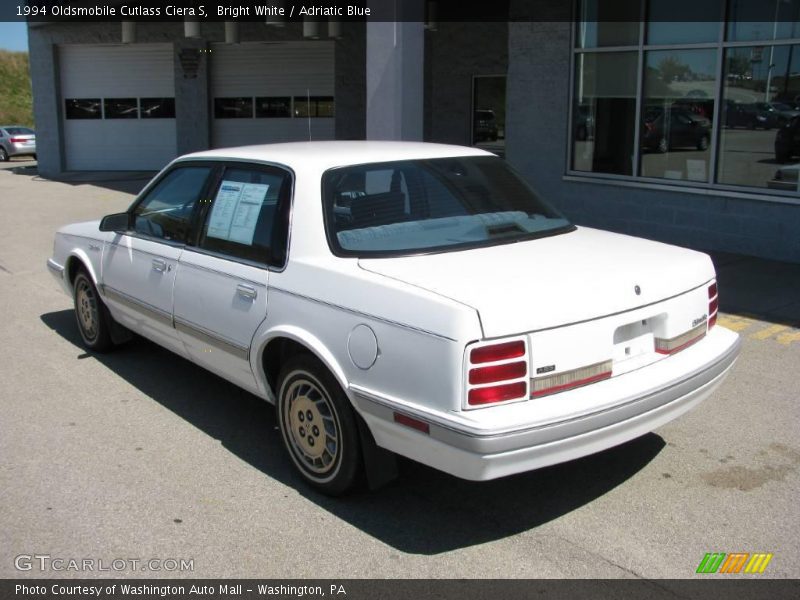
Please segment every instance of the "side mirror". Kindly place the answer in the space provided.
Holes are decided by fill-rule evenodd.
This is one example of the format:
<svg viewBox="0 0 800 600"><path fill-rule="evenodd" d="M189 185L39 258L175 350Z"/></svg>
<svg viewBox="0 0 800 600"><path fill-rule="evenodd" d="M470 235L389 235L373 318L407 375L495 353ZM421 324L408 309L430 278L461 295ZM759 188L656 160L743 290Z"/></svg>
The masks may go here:
<svg viewBox="0 0 800 600"><path fill-rule="evenodd" d="M127 213L120 213L104 216L100 223L99 229L103 232L110 232L127 231L130 226L130 215Z"/></svg>

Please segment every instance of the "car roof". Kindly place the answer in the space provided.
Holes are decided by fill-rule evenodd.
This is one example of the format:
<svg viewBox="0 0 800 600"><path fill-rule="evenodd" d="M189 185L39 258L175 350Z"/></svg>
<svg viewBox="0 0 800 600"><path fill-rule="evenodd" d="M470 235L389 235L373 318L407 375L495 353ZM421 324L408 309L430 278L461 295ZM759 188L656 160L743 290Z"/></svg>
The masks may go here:
<svg viewBox="0 0 800 600"><path fill-rule="evenodd" d="M322 170L342 166L403 160L443 158L459 156L495 156L489 152L476 148L463 146L418 142L386 141L318 141L314 142L295 142L223 148L198 152L182 156L178 160L212 159L217 160L227 159L261 161L285 165L289 167L312 164Z"/></svg>

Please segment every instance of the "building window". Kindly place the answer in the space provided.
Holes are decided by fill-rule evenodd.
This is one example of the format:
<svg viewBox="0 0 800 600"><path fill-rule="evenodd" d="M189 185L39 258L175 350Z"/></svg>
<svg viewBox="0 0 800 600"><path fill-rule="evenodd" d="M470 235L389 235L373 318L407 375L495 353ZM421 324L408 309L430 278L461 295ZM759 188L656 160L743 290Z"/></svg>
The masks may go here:
<svg viewBox="0 0 800 600"><path fill-rule="evenodd" d="M218 98L214 99L214 117L218 119L253 118L253 97L232 97L230 98Z"/></svg>
<svg viewBox="0 0 800 600"><path fill-rule="evenodd" d="M573 170L628 175L633 173L635 122L637 53L633 52L583 53L576 57L575 107L573 111Z"/></svg>
<svg viewBox="0 0 800 600"><path fill-rule="evenodd" d="M175 118L176 114L175 107L175 98L140 98L140 110L141 118L152 118L156 119L169 118Z"/></svg>
<svg viewBox="0 0 800 600"><path fill-rule="evenodd" d="M759 188L780 195L797 195L800 166L800 0L644 0L579 0L575 35L570 172L650 182L669 180L687 185L725 189ZM668 20L674 14L692 15L696 22L672 22Z"/></svg>
<svg viewBox="0 0 800 600"><path fill-rule="evenodd" d="M104 118L109 119L137 119L139 115L138 108L138 102L136 98L107 98L103 100L104 114Z"/></svg>
<svg viewBox="0 0 800 600"><path fill-rule="evenodd" d="M83 99L65 99L65 115L66 119L102 119L101 98Z"/></svg>
<svg viewBox="0 0 800 600"><path fill-rule="evenodd" d="M291 118L291 97L259 97L255 99L255 118Z"/></svg>
<svg viewBox="0 0 800 600"><path fill-rule="evenodd" d="M334 117L334 98L331 96L313 96L309 97L301 96L294 97L294 116L299 118L316 117Z"/></svg>

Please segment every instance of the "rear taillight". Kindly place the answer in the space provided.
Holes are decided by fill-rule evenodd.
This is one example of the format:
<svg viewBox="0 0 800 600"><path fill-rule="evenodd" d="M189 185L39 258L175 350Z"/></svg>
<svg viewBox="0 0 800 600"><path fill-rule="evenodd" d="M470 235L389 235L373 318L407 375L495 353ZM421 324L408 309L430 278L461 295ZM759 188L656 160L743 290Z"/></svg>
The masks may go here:
<svg viewBox="0 0 800 600"><path fill-rule="evenodd" d="M718 287L716 281L708 287L708 296L709 300L708 307L708 328L709 330L716 324L718 311Z"/></svg>
<svg viewBox="0 0 800 600"><path fill-rule="evenodd" d="M701 324L678 336L669 339L659 338L655 338L655 351L660 354L673 354L686 348L703 338L706 334L706 322Z"/></svg>
<svg viewBox="0 0 800 600"><path fill-rule="evenodd" d="M12 143L22 143L28 141L28 139L24 138L12 138L14 137L8 139Z"/></svg>
<svg viewBox="0 0 800 600"><path fill-rule="evenodd" d="M500 361L514 358L518 358L525 355L525 343L521 341L510 342L490 345L473 349L470 353L470 361L474 364Z"/></svg>
<svg viewBox="0 0 800 600"><path fill-rule="evenodd" d="M528 398L528 363L527 346L525 340L516 340L506 342L483 344L468 351L467 382L467 407L478 407L503 402L523 400Z"/></svg>
<svg viewBox="0 0 800 600"><path fill-rule="evenodd" d="M533 379L532 384L532 391L530 395L534 398L557 393L598 382L611 377L613 362L609 360L564 372Z"/></svg>

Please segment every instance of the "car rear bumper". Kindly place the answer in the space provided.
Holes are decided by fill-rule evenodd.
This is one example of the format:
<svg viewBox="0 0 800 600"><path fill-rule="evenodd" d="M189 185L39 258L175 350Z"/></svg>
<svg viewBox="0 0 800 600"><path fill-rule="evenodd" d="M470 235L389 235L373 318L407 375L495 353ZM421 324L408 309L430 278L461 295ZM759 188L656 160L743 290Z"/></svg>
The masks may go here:
<svg viewBox="0 0 800 600"><path fill-rule="evenodd" d="M20 144L9 144L8 148L7 148L9 156L22 156L33 155L37 153L35 144L30 145Z"/></svg>
<svg viewBox="0 0 800 600"><path fill-rule="evenodd" d="M487 480L552 465L595 453L641 436L677 418L704 400L721 384L736 360L740 347L739 335L717 326L699 343L654 365L584 388L596 391L599 397L617 396L618 400L606 408L591 413L552 422L526 424L514 429L484 430L414 412L405 403L401 406L370 391L351 386L351 397L370 428L378 445L456 476L472 480ZM427 423L429 430L427 434L393 422L396 411ZM568 404L570 391L558 395ZM676 369L684 372L675 378Z"/></svg>

